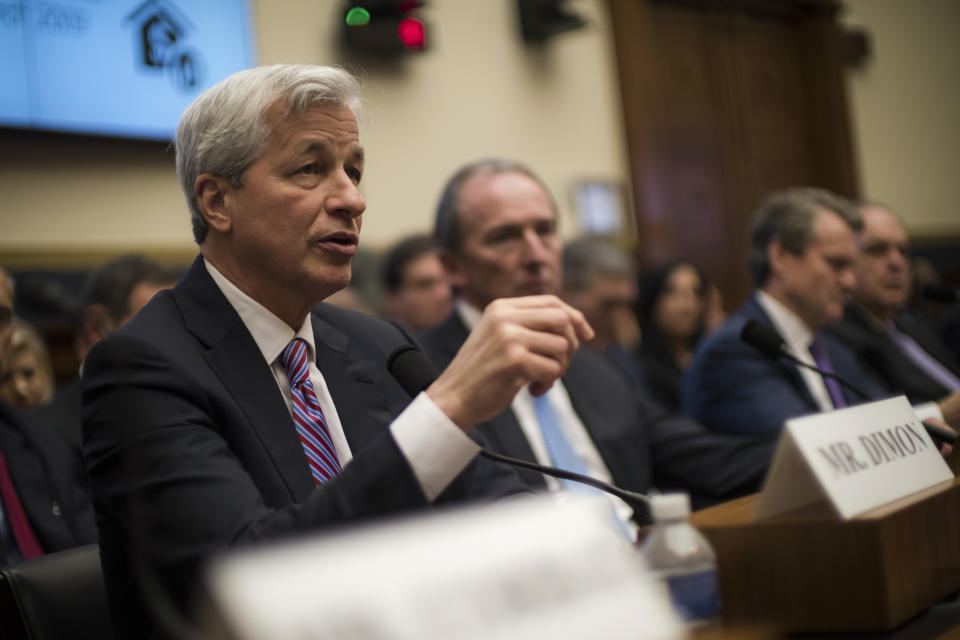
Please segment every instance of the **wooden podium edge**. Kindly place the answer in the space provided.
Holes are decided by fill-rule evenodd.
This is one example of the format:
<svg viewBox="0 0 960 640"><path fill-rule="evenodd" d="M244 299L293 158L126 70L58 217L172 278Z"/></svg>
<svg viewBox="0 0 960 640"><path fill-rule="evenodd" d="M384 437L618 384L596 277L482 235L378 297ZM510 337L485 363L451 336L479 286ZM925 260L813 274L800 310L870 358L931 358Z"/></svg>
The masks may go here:
<svg viewBox="0 0 960 640"><path fill-rule="evenodd" d="M786 632L888 631L960 588L960 480L953 478L843 522L824 501L765 521L755 519L759 493L693 513L690 521L706 535L717 551L724 619L736 623L769 623Z"/></svg>

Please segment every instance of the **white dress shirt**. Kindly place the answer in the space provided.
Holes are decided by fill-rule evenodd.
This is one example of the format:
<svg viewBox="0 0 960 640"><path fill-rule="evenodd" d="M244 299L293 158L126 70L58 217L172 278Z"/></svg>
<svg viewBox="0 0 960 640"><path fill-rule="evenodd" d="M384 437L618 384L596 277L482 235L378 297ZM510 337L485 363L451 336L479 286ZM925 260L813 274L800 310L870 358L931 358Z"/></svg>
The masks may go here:
<svg viewBox="0 0 960 640"><path fill-rule="evenodd" d="M557 380L546 394L548 401L557 417L560 428L576 454L584 461L589 476L612 485L613 479L581 420L574 410L568 393L561 379ZM511 410L521 427L538 463L549 466L553 464L538 420L529 388L525 386L516 395L511 404ZM617 517L624 522L635 538L636 527L632 519L633 509L627 503L612 495L603 494L611 500ZM481 312L461 299L456 304L457 312L468 329L472 331L481 318ZM560 481L552 476L543 475L548 491L561 491Z"/></svg>
<svg viewBox="0 0 960 640"><path fill-rule="evenodd" d="M796 314L764 291L758 289L756 293L758 302L770 318L775 328L785 340L789 352L802 361L813 366L817 366L809 350L815 335ZM835 408L820 374L795 364L803 380L821 411L829 411ZM936 403L930 402L912 406L920 420L931 418L943 420L942 412Z"/></svg>
<svg viewBox="0 0 960 640"><path fill-rule="evenodd" d="M479 446L448 418L425 393L421 393L390 425L391 434L410 465L426 496L432 502L479 452ZM341 466L346 466L353 457L332 398L322 374L317 367L311 315L307 315L301 327L296 331L270 311L239 289L205 259L205 266L218 287L238 314L255 341L272 372L289 410L291 412L291 391L285 368L278 358L291 339L301 338L306 342L309 353L309 376L321 407Z"/></svg>
<svg viewBox="0 0 960 640"><path fill-rule="evenodd" d="M770 318L776 330L784 340L790 353L795 357L811 366L817 366L809 349L814 340L814 334L796 314L780 302L762 290L757 290L757 301ZM821 411L830 411L835 408L827 390L822 376L818 373L794 363L806 386Z"/></svg>

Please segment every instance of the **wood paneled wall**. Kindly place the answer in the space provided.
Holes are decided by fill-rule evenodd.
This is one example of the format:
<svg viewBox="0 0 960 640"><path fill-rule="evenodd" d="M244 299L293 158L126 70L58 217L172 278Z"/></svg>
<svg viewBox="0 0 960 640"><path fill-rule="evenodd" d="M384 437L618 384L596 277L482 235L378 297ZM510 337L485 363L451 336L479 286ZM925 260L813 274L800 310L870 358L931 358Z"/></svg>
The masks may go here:
<svg viewBox="0 0 960 640"><path fill-rule="evenodd" d="M720 287L729 308L738 305L750 291L746 265L749 215L764 194L781 187L807 185L825 187L852 198L858 196L843 75L842 38L836 19L839 4L827 1L757 0L609 0L620 76L641 253L645 264L656 264L679 256L699 264Z"/></svg>

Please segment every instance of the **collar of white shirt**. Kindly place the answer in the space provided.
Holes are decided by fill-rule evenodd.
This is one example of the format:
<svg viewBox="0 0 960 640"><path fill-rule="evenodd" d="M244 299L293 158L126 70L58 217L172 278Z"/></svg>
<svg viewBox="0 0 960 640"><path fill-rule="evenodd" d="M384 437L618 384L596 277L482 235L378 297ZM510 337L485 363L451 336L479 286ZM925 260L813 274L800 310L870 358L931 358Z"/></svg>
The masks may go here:
<svg viewBox="0 0 960 640"><path fill-rule="evenodd" d="M308 350L308 361L313 362L315 358L314 336L310 314L305 317L300 327L296 332L282 320L262 305L242 291L222 274L208 261L204 260L205 267L230 304L236 311L252 336L267 363L273 363L293 338L301 338L306 342Z"/></svg>

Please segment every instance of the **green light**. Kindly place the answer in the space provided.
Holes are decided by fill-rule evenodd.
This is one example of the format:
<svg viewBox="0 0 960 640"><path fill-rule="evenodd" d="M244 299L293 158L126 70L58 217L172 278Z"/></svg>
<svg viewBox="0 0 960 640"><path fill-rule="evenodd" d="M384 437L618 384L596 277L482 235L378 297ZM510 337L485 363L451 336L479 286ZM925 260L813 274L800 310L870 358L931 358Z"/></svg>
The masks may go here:
<svg viewBox="0 0 960 640"><path fill-rule="evenodd" d="M345 18L346 24L351 27L367 25L370 21L370 13L365 9L361 7L354 7L349 10Z"/></svg>

